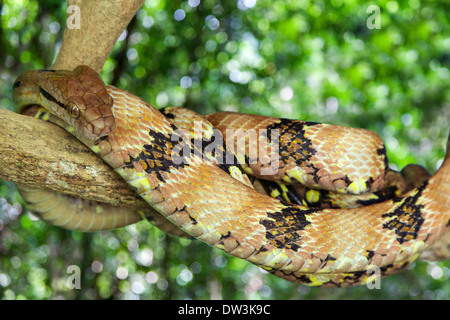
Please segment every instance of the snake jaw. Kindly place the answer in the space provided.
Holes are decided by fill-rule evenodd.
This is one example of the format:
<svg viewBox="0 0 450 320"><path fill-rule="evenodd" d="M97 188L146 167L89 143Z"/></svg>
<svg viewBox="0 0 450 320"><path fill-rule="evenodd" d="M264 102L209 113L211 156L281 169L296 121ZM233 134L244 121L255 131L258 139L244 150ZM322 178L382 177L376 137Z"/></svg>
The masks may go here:
<svg viewBox="0 0 450 320"><path fill-rule="evenodd" d="M76 128L75 132L79 133L79 138L85 140L94 141L111 133L115 130L116 126L115 120L112 109L114 102L112 97L108 94L106 86L98 74L93 70L86 66L78 66L73 71L59 70L37 70L27 71L17 78L13 86L13 101L16 106L23 107L32 104L38 104L42 106L50 112L63 120L59 125L65 128Z"/></svg>
<svg viewBox="0 0 450 320"><path fill-rule="evenodd" d="M98 139L106 136L113 132L115 128L115 124L114 126L108 125L107 121L106 120L103 122L97 122L100 124L96 125L91 124L93 123L88 124L88 128L87 126L85 133L85 136L91 140L96 140Z"/></svg>

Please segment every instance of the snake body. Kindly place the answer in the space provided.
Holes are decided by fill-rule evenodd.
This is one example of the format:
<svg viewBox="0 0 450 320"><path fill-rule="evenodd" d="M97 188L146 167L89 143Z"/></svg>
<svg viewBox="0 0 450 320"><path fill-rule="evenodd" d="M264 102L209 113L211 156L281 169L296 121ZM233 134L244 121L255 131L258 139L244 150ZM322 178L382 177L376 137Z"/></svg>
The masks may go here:
<svg viewBox="0 0 450 320"><path fill-rule="evenodd" d="M71 71L37 70L26 72L17 79L13 87L13 100L17 106L40 105L62 120L59 124L71 132L122 176L151 207L148 213L190 235L230 254L260 266L277 276L291 281L310 285L341 286L360 284L371 280L371 270L376 267L382 277L406 268L413 261L444 232L450 221L450 156L448 151L440 169L429 179L403 196L366 206L346 209L310 208L261 194L246 182L232 178L231 173L243 177L236 163L219 163L213 160L207 146L196 144L196 134L183 134L175 124L169 121L172 116L166 116L141 99L124 90L105 85L97 73L83 65ZM373 149L376 156L363 155L360 159L350 156L341 164L341 168L352 167L344 174L336 171L335 163L321 163L317 157L322 153L328 154L352 147L348 143L350 135L341 141L338 134L330 133L326 125L290 120L258 117L243 121L240 115L231 115L240 126L250 122L259 129L280 129L279 145L282 181L294 184L301 182L313 188L323 184L331 191L357 193L380 190L385 183L386 158L376 136L369 134L367 139L375 141ZM372 164L379 163L378 173L354 178L355 164L365 157ZM299 148L304 152L294 160L296 167L283 157ZM258 163L242 168L260 174L260 168L270 162ZM268 134L256 138L269 146L272 141ZM333 140L335 149L330 149L328 137ZM247 157L244 152L236 154L236 158ZM365 139L360 135L355 140Z"/></svg>

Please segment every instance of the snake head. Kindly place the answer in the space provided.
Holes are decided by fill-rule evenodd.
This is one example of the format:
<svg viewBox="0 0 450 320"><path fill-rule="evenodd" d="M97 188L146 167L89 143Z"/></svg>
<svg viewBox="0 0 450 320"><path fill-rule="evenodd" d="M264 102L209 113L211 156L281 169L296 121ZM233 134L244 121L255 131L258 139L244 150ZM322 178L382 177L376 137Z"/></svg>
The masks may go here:
<svg viewBox="0 0 450 320"><path fill-rule="evenodd" d="M73 71L57 70L34 70L26 72L17 79L13 86L13 101L17 104L23 106L27 104L40 104L52 113L62 119L69 127L73 127L78 134L89 140L96 140L113 132L116 126L115 120L112 109L114 101L108 93L106 86L100 77L94 70L87 66L82 65L77 67Z"/></svg>

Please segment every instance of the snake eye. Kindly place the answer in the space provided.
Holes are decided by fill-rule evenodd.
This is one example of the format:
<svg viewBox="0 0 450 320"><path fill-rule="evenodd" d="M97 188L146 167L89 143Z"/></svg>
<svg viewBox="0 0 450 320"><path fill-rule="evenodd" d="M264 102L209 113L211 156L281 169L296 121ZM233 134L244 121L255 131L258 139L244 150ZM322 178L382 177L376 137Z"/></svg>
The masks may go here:
<svg viewBox="0 0 450 320"><path fill-rule="evenodd" d="M80 117L80 109L74 104L69 102L67 110L71 118L72 118L76 119Z"/></svg>

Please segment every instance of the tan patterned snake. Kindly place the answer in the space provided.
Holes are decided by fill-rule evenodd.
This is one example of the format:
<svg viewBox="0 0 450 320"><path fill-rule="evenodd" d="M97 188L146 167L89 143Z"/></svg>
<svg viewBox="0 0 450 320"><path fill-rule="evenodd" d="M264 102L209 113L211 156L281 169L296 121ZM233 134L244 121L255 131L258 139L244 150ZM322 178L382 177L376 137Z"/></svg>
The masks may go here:
<svg viewBox="0 0 450 320"><path fill-rule="evenodd" d="M71 71L38 70L25 72L14 84L13 99L17 106L40 105L61 119L58 123L71 132L122 176L151 207L148 214L163 224L168 223L196 238L228 253L260 266L277 276L296 282L312 285L341 286L360 284L369 281L372 268L377 268L383 277L403 269L413 261L444 232L450 221L450 158L448 152L440 169L420 186L399 197L363 207L344 209L321 209L292 204L260 193L250 186L237 165L218 162L206 155L207 147L195 145L197 137L193 134L184 136L169 119L176 118L177 109L169 109L166 116L139 98L126 91L105 85L97 73L83 65ZM301 182L312 188L324 186L330 190L355 193L380 190L384 183L386 157L376 135L359 133L340 127L335 128L322 124L255 116L249 121L239 115L229 115L236 125L244 129L247 124L253 128L278 130L279 150L278 172L284 182L293 183ZM325 154L331 158L342 149L348 149L355 145L362 152L358 155L352 154L342 162L321 160L318 155ZM256 163L243 168L261 175L261 168L271 169L270 162ZM361 158L367 158L364 167L365 177L353 177ZM274 139L267 132L257 137L259 143L269 145ZM302 150L295 162L296 168L286 156L296 149ZM248 147L257 140L247 138ZM221 123L210 116L212 123ZM367 154L367 148L372 148L373 153ZM235 157L246 157L244 152ZM375 173L370 171L372 167L377 168ZM340 166L345 173L337 171Z"/></svg>

